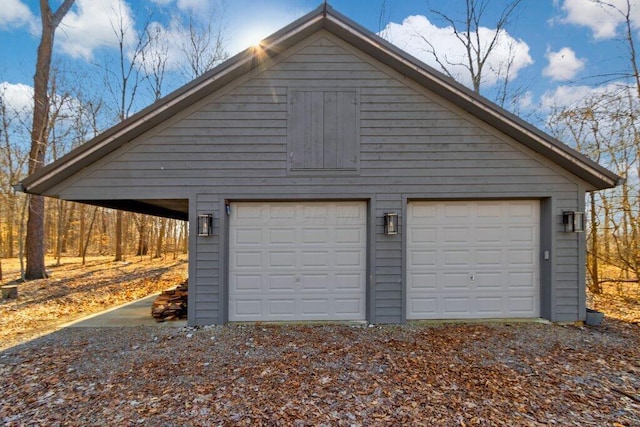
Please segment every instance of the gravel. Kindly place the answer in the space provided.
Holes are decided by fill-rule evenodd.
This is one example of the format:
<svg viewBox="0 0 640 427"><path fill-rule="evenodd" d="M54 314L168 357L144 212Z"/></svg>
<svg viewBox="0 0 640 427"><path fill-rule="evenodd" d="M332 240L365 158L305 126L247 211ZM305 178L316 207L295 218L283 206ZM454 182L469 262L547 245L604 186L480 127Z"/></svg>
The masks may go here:
<svg viewBox="0 0 640 427"><path fill-rule="evenodd" d="M68 328L0 352L1 393L0 423L10 426L44 425L49 426L129 425L172 426L249 425L589 425L640 425L640 327L607 319L601 327L593 328L532 323L462 324L416 324L362 327L349 325L235 325L194 328L164 327L109 328Z"/></svg>

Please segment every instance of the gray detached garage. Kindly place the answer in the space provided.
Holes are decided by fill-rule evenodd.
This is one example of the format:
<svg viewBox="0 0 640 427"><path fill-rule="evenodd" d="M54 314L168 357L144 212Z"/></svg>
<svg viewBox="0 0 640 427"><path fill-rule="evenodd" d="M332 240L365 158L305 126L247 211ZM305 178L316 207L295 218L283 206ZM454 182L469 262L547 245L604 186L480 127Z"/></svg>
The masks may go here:
<svg viewBox="0 0 640 427"><path fill-rule="evenodd" d="M221 65L22 181L17 187L29 193L187 220L190 224L189 323L195 325L241 321L366 321L374 323L398 323L420 319L543 318L555 321L585 320L585 236L565 224L571 215L580 220L586 192L615 186L620 178L556 140L391 45L324 5Z"/></svg>

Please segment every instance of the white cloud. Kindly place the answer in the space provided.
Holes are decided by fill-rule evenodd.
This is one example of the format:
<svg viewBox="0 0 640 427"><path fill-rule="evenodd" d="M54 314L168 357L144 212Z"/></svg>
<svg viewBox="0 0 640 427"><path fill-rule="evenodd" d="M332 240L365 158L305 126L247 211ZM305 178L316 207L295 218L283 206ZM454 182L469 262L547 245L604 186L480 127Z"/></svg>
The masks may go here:
<svg viewBox="0 0 640 427"><path fill-rule="evenodd" d="M605 3L611 6L600 4L592 0L563 0L562 9L567 15L560 21L567 23L588 27L592 31L594 39L609 39L615 37L618 31L618 27L624 22L624 17L621 11L626 13L627 7L627 0L607 0ZM630 0L631 12L630 17L633 27L637 29L640 25L640 0Z"/></svg>
<svg viewBox="0 0 640 427"><path fill-rule="evenodd" d="M190 11L196 14L210 14L214 2L210 0L177 0L177 7L181 10L186 11Z"/></svg>
<svg viewBox="0 0 640 427"><path fill-rule="evenodd" d="M471 86L471 77L463 64L468 64L465 48L456 37L451 27L440 28L433 24L424 16L418 15L406 17L401 24L395 23L388 24L381 32L387 40L421 60L434 67L441 70L430 51L429 43L436 49L436 53L441 60L447 64L448 69L455 79L468 86ZM529 47L524 41L515 39L503 30L498 36L498 42L489 56L483 71L483 85L491 87L499 81L509 60L513 61L510 66L511 79L515 78L520 70L532 64L533 60L529 54ZM485 47L496 34L496 30L482 27L478 30L481 46ZM472 33L471 38L475 39L476 35Z"/></svg>
<svg viewBox="0 0 640 427"><path fill-rule="evenodd" d="M5 81L0 83L0 95L3 99L8 110L20 113L31 113L33 106L33 94L34 92L32 87L21 83L13 84Z"/></svg>
<svg viewBox="0 0 640 427"><path fill-rule="evenodd" d="M553 90L545 92L541 98L541 106L544 111L549 112L556 109L573 108L579 106L587 100L606 95L614 95L628 90L628 85L620 82L613 82L606 85L596 87L583 85L577 86L571 86L565 85L559 86Z"/></svg>
<svg viewBox="0 0 640 427"><path fill-rule="evenodd" d="M135 42L136 36L132 11L124 0L77 0L75 9L69 11L63 20L56 34L57 40L63 52L73 57L80 57L88 60L92 57L95 50L105 47L117 47L119 37L118 33L122 28L125 46L129 46Z"/></svg>
<svg viewBox="0 0 640 427"><path fill-rule="evenodd" d="M23 3L19 0L3 0L3 4L0 8L0 29L7 29L18 28L26 26L33 32L33 31L37 30L37 18L32 13L28 6Z"/></svg>
<svg viewBox="0 0 640 427"><path fill-rule="evenodd" d="M533 92L529 91L527 91L520 97L518 97L518 105L520 109L525 110L529 110L534 104L534 96Z"/></svg>
<svg viewBox="0 0 640 427"><path fill-rule="evenodd" d="M548 50L545 56L548 60L548 64L542 71L543 75L549 77L553 80L560 81L572 80L584 67L585 61L576 57L575 51L568 47L562 47L559 51L555 52Z"/></svg>

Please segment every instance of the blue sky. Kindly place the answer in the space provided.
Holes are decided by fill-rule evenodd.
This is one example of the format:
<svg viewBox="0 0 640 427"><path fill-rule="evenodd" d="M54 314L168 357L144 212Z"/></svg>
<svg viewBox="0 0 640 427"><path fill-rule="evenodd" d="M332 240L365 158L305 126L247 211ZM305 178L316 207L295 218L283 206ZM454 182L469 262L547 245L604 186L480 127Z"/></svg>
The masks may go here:
<svg viewBox="0 0 640 427"><path fill-rule="evenodd" d="M617 82L616 76L607 82L603 75L614 75L628 67L625 48L621 41L622 28L619 16L594 5L591 0L524 0L506 36L502 38L504 46L491 58L495 68L507 56L507 43L514 54L512 83L521 90L514 108L521 114L543 116L551 107L567 105L592 92L606 90L606 86ZM111 24L115 11L119 11L131 28L139 31L144 22L156 22L158 26L169 31L173 14L190 10L197 16L209 16L212 7L223 14L219 22L223 25L227 52L233 54L322 4L316 0L76 0L76 4L56 34L55 56L66 63L66 69L84 70L89 76L96 72L96 65L116 52ZM461 50L446 24L429 10L434 8L458 18L463 7L463 0L333 0L328 3L339 12L374 32L380 32L389 40L428 63L436 66L419 37L430 40L439 54L454 58ZM31 86L39 31L38 0L2 0L0 11L0 81L7 100L17 105L28 102L28 91ZM492 8L487 13L483 32L490 35L504 0L488 0ZM487 72L483 87L490 93L493 83L491 72ZM635 32L640 24L640 16L632 16ZM635 10L640 15L640 0L631 0ZM461 74L456 77L467 85L469 79ZM23 89L23 95L16 95L16 87ZM609 0L621 6L625 0ZM61 0L50 0L55 8ZM133 40L135 30L129 33Z"/></svg>

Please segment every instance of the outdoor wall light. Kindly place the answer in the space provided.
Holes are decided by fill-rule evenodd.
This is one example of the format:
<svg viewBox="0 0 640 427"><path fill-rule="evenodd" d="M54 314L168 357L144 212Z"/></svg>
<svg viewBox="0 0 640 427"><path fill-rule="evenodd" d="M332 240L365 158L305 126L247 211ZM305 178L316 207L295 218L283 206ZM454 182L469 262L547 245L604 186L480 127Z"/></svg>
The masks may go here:
<svg viewBox="0 0 640 427"><path fill-rule="evenodd" d="M584 212L564 211L562 215L562 222L564 226L564 232L584 232Z"/></svg>
<svg viewBox="0 0 640 427"><path fill-rule="evenodd" d="M393 235L397 234L398 220L398 213L384 213L384 234L389 235Z"/></svg>
<svg viewBox="0 0 640 427"><path fill-rule="evenodd" d="M213 233L213 214L202 214L198 216L197 231L198 236L211 236Z"/></svg>

